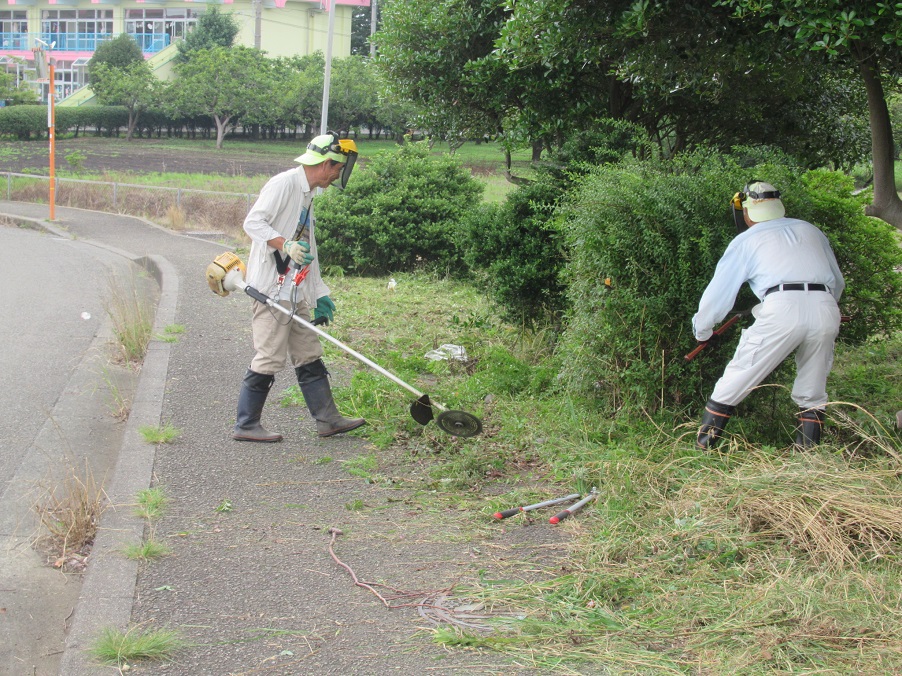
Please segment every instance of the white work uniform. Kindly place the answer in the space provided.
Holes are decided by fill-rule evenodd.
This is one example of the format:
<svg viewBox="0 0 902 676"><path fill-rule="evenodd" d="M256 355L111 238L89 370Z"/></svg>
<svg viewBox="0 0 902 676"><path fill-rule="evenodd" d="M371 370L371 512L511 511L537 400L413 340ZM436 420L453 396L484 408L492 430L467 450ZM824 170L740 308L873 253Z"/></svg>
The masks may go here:
<svg viewBox="0 0 902 676"><path fill-rule="evenodd" d="M266 242L277 237L293 240L300 220L309 222L308 242L313 259L307 275L295 292L296 314L307 319L319 298L329 295L330 291L321 278L314 232L314 219L312 213L313 192L308 182L302 165L276 175L267 182L244 222L244 229L252 241L248 260L246 280L248 284L271 298L278 298L281 305L290 308L291 274L287 274L282 289L278 288L278 273L272 247ZM251 370L263 374L275 374L284 368L289 358L293 367L301 366L322 357L322 347L316 334L259 302L254 300L252 328L256 354L250 365Z"/></svg>
<svg viewBox="0 0 902 676"><path fill-rule="evenodd" d="M695 337L702 342L711 337L714 325L722 321L732 307L743 283L748 281L753 292L763 302L752 310L756 321L743 332L735 353L711 395L712 400L731 407L737 405L788 356L795 350L797 373L792 392L793 400L802 408L821 408L827 404L826 379L832 366L834 343L841 321L837 303L843 291L845 284L828 240L820 230L808 222L784 217L755 224L732 241L718 263L714 276L702 296L698 311L692 320ZM801 290L781 290L767 294L767 289L788 283L821 284L827 291Z"/></svg>

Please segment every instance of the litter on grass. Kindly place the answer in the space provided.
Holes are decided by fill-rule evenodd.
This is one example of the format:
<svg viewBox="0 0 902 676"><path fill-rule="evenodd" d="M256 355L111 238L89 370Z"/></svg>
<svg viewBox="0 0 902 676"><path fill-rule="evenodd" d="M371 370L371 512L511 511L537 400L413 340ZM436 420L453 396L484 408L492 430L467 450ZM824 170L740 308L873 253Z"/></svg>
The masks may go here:
<svg viewBox="0 0 902 676"><path fill-rule="evenodd" d="M442 344L439 348L430 351L425 354L425 358L434 361L445 360L466 361L468 357L464 347L452 344Z"/></svg>

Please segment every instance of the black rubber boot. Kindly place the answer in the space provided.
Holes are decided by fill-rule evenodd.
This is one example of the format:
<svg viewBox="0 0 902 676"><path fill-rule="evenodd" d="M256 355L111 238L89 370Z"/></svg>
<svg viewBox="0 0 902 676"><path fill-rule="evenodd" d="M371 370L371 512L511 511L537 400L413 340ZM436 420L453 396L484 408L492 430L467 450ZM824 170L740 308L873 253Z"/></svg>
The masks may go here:
<svg viewBox="0 0 902 676"><path fill-rule="evenodd" d="M820 441L826 412L818 409L800 409L798 416L799 425L797 429L795 444L802 448L809 448L818 445Z"/></svg>
<svg viewBox="0 0 902 676"><path fill-rule="evenodd" d="M239 395L237 414L237 421L232 434L234 440L267 443L282 441L283 436L277 433L271 433L260 425L260 420L266 399L275 379L274 375L257 373L248 369L244 378Z"/></svg>
<svg viewBox="0 0 902 676"><path fill-rule="evenodd" d="M723 431L735 409L735 406L725 405L710 399L706 404L697 438L697 446L702 449L713 449L722 435Z"/></svg>
<svg viewBox="0 0 902 676"><path fill-rule="evenodd" d="M366 424L365 420L361 418L352 419L344 418L338 410L333 398L328 378L328 372L321 359L295 369L300 388L312 417L316 420L317 432L320 437L327 437L356 429Z"/></svg>

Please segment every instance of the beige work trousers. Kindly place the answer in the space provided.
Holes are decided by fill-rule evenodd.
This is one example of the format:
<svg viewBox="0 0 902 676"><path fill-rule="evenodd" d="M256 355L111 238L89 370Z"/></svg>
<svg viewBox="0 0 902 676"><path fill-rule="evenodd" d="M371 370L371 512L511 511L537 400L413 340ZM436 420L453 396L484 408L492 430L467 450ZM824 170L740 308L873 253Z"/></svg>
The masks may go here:
<svg viewBox="0 0 902 676"><path fill-rule="evenodd" d="M289 361L292 367L302 366L322 358L323 349L318 336L312 331L302 326L298 322L258 301L254 301L252 327L253 341L256 354L251 363L250 370L261 374L270 375L281 372ZM299 301L295 313L302 318L310 320L310 307L303 301ZM279 301L280 305L290 310L290 303L286 301Z"/></svg>
<svg viewBox="0 0 902 676"><path fill-rule="evenodd" d="M792 391L792 398L800 408L823 408L827 402L826 381L833 364L834 343L840 327L840 311L834 298L829 292L815 291L782 291L769 294L755 311L756 321L744 331L734 355L714 389L711 399L722 404L736 406L784 360L795 351L797 372Z"/></svg>

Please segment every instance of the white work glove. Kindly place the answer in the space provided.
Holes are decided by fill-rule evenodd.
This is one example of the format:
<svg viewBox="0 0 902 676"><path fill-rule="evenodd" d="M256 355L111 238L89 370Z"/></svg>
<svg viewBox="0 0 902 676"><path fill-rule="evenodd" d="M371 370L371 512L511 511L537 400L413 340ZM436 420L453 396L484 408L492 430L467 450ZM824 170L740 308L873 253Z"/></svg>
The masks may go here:
<svg viewBox="0 0 902 676"><path fill-rule="evenodd" d="M308 244L303 242L298 241L286 240L283 244L282 251L287 255L298 265L302 267L308 265L313 261L313 257L310 253L310 248Z"/></svg>

